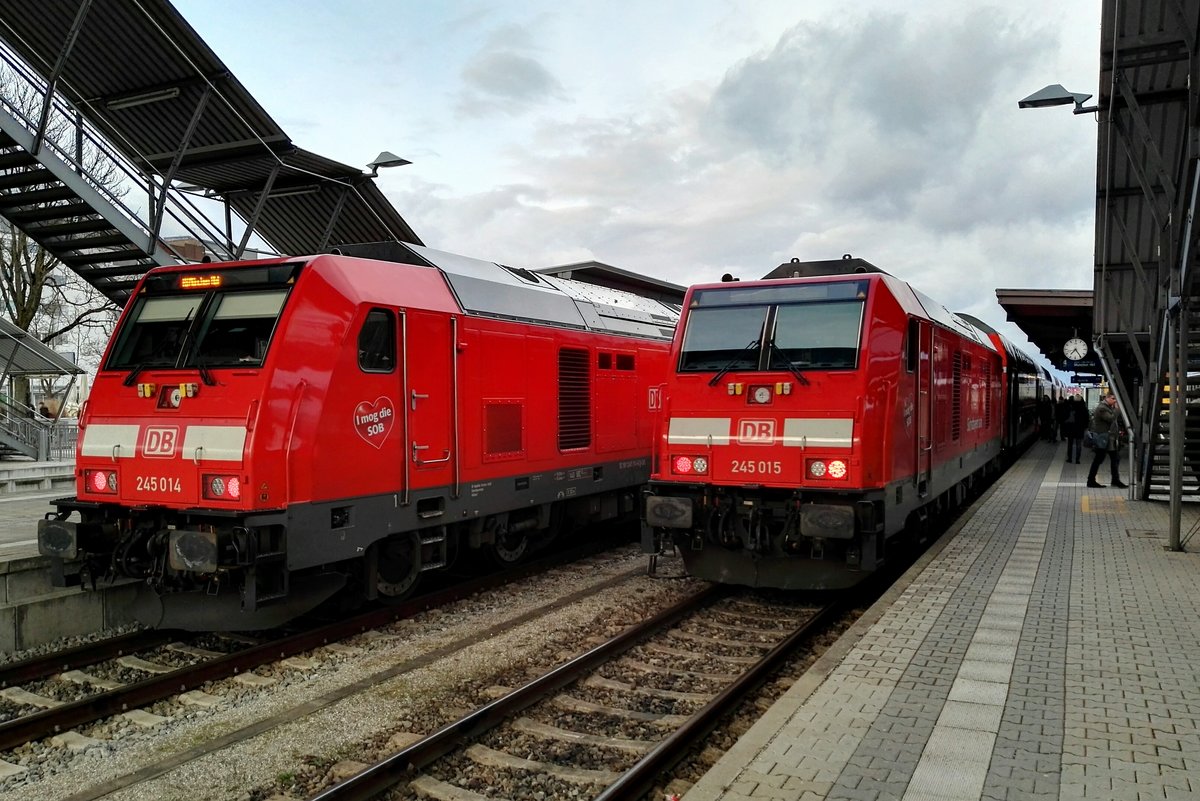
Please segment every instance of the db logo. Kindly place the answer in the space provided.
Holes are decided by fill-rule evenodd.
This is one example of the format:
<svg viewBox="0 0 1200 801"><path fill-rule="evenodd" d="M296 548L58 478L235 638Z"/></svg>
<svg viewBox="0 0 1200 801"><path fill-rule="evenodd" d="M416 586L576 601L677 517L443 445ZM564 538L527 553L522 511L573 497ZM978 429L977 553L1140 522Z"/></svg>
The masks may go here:
<svg viewBox="0 0 1200 801"><path fill-rule="evenodd" d="M648 410L653 411L661 409L662 405L661 387L648 387Z"/></svg>
<svg viewBox="0 0 1200 801"><path fill-rule="evenodd" d="M142 452L145 457L173 457L177 448L179 428L174 426L148 426L145 430Z"/></svg>
<svg viewBox="0 0 1200 801"><path fill-rule="evenodd" d="M775 437L775 420L740 419L738 423L738 431L737 440L739 444L753 445L758 444L773 444Z"/></svg>

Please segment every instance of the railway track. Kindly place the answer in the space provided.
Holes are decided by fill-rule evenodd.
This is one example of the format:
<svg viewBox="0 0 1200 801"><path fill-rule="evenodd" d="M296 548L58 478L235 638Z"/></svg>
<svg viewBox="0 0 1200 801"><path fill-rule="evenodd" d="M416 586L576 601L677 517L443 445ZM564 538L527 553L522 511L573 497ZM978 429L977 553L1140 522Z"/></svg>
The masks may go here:
<svg viewBox="0 0 1200 801"><path fill-rule="evenodd" d="M140 631L5 665L0 668L0 753L110 717L178 696L186 703L205 704L204 695L188 696L207 683L236 676L247 677L256 669L404 619L425 610L446 605L478 593L590 555L611 544L607 541L565 551L502 572L474 579L394 605L375 609L343 619L260 641L238 635L194 635L169 631ZM82 670L99 666L99 672Z"/></svg>
<svg viewBox="0 0 1200 801"><path fill-rule="evenodd" d="M353 776L312 796L313 801L359 801L381 797L479 801L541 793L546 797L590 797L610 800L639 798L751 690L776 671L795 649L841 613L842 602L819 609L732 598L727 590L711 586L423 738Z"/></svg>

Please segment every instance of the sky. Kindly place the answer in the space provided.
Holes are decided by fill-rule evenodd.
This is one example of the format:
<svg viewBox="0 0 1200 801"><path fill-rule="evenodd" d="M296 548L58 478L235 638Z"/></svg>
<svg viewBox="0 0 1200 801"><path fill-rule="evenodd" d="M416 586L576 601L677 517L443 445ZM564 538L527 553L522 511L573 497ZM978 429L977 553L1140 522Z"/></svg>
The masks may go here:
<svg viewBox="0 0 1200 801"><path fill-rule="evenodd" d="M384 149L413 161L409 166L381 171L377 183L427 246L531 269L594 260L685 286L732 275L757 279L784 261L860 257L911 283L954 311L971 313L1037 353L996 303L995 288L1091 289L1095 223L1096 123L1093 115L1072 115L1068 108L1018 110L1017 100L1056 82L1075 92L1098 93L1100 3L1093 0L904 3L864 0L852 5L824 0L530 0L510 1L342 0L338 4L267 0L173 0L178 10L298 146L351 165L365 165Z"/></svg>

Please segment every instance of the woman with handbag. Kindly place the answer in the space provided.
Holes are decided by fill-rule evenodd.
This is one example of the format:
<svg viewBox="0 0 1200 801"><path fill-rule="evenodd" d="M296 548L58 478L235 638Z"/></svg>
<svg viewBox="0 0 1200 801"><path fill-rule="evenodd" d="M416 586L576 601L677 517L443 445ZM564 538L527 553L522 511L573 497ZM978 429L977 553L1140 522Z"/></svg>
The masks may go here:
<svg viewBox="0 0 1200 801"><path fill-rule="evenodd" d="M1094 454L1086 485L1091 488L1104 488L1096 481L1098 471L1107 456L1110 461L1111 469L1111 485L1120 488L1128 486L1121 482L1119 476L1120 444L1120 419L1117 409L1116 396L1112 393L1107 393L1092 413L1085 437L1085 444L1094 449Z"/></svg>

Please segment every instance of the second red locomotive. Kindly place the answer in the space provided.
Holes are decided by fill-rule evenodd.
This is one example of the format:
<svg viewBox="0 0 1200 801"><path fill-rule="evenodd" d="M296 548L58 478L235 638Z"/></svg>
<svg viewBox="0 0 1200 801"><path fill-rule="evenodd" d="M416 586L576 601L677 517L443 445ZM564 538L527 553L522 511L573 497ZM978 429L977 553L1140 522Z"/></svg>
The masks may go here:
<svg viewBox="0 0 1200 801"><path fill-rule="evenodd" d="M692 286L673 346L644 514L643 545L651 554L675 545L692 575L721 582L788 589L834 589L850 586L883 564L908 526L920 526L933 511L959 503L978 480L999 467L1001 455L1033 434L1009 420L1008 404L1018 395L1010 386L1036 371L1031 360L903 282L864 261L847 257L842 260L784 264L764 280Z"/></svg>
<svg viewBox="0 0 1200 801"><path fill-rule="evenodd" d="M393 244L345 248L369 259L339 254L157 269L142 279L119 322L80 421L76 497L60 500L39 527L39 549L59 564L83 562L86 579L140 579L136 615L148 625L197 629L257 629L285 621L345 588L361 596L404 596L423 573L447 566L461 550L482 549L501 562L517 561L533 540L565 526L637 514L637 493L648 476L653 397L646 377L663 371L677 310L656 300L419 247Z"/></svg>

